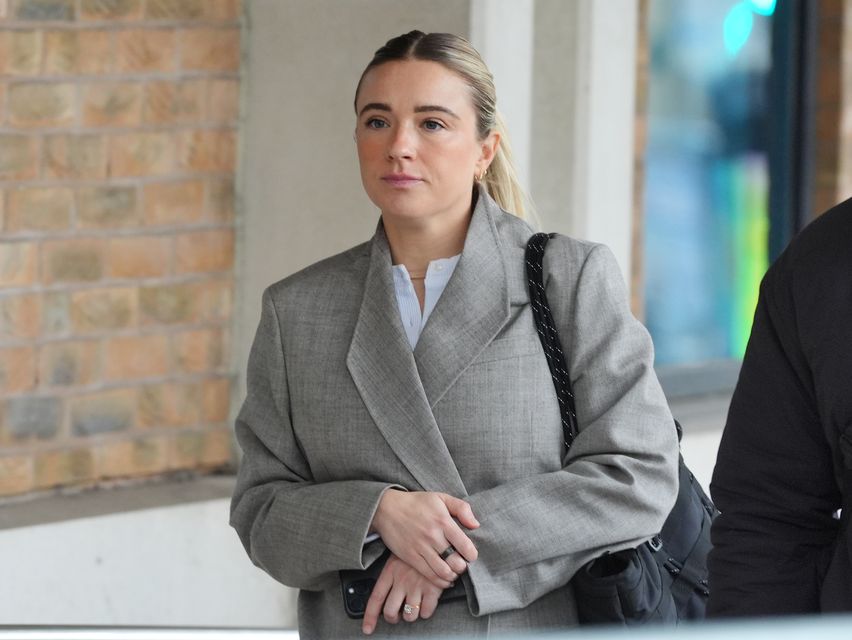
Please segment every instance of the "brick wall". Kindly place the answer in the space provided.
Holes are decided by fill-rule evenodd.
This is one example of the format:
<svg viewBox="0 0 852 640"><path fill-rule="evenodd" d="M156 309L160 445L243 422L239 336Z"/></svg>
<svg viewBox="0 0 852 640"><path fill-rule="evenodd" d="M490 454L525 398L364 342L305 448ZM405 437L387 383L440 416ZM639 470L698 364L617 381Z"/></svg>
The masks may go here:
<svg viewBox="0 0 852 640"><path fill-rule="evenodd" d="M229 395L229 330L232 314L234 243L233 193L239 69L239 0L0 0L0 496L189 469L212 469L230 462Z"/></svg>
<svg viewBox="0 0 852 640"><path fill-rule="evenodd" d="M852 0L819 0L819 14L818 35L814 159L815 168L814 175L812 216L818 215L837 203L852 196Z"/></svg>
<svg viewBox="0 0 852 640"><path fill-rule="evenodd" d="M841 46L838 55L840 66L840 82L842 101L839 132L840 146L838 157L838 184L837 201L844 200L852 196L852 0L844 0L843 6Z"/></svg>

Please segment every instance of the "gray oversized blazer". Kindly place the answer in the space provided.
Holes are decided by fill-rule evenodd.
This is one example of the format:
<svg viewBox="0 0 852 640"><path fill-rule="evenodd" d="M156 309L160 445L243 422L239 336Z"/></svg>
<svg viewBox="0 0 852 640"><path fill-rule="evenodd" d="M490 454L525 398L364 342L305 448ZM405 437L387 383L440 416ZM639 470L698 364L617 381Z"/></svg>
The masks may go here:
<svg viewBox="0 0 852 640"><path fill-rule="evenodd" d="M581 565L605 551L636 545L659 531L676 495L677 441L672 419L653 370L653 348L647 332L629 311L626 291L614 258L606 247L559 236L549 244L545 262L548 295L571 369L581 433L563 462L559 413L550 375L533 323L524 274L524 246L532 231L523 221L502 211L484 191L478 198L460 259L412 354L403 329L395 297L389 248L381 223L372 241L313 265L269 287L264 294L262 316L248 363L248 393L235 427L244 454L232 503L231 521L253 561L280 582L300 589L299 620L302 639L361 637L360 622L345 617L337 570L364 568L383 552L381 541L362 545L382 492L389 486L449 493L467 499L482 526L469 534L480 553L464 578L468 599L442 603L431 620L392 626L380 621L376 636L489 633L576 625L576 611L568 580Z"/></svg>

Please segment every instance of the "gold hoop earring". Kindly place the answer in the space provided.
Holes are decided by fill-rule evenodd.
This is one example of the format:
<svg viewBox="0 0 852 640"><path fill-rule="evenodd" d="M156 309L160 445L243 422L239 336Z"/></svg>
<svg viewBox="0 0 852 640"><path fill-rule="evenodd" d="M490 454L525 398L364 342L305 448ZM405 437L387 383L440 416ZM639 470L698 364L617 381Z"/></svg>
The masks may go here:
<svg viewBox="0 0 852 640"><path fill-rule="evenodd" d="M484 168L476 179L477 182L481 182L487 174L487 168Z"/></svg>

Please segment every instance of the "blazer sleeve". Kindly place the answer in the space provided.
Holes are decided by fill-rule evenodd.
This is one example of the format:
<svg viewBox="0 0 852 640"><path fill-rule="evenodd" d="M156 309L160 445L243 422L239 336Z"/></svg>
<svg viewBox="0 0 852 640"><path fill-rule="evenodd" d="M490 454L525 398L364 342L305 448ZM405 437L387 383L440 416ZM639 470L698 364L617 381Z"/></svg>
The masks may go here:
<svg viewBox="0 0 852 640"><path fill-rule="evenodd" d="M805 327L798 326L795 298L788 275L780 261L767 273L762 284L752 330L725 427L711 484L711 494L721 513L710 530L714 547L709 556L711 594L708 605L709 616L770 615L819 611L820 575L828 561L827 551L837 534L837 522L830 516L841 500L833 474L832 455L821 423L810 370L798 335ZM821 313L817 307L808 313Z"/></svg>
<svg viewBox="0 0 852 640"><path fill-rule="evenodd" d="M231 506L231 522L253 562L283 584L303 589L322 590L337 581L337 571L343 569L363 569L380 555L385 547L379 542L363 545L381 495L391 484L372 481L315 482L291 424L286 366L279 318L269 290L263 294L262 315L250 354L247 375L247 396L236 421L236 436L243 453Z"/></svg>
<svg viewBox="0 0 852 640"><path fill-rule="evenodd" d="M479 558L470 565L467 579L476 595L468 598L475 616L525 606L549 592L566 584L579 568L602 553L635 546L659 532L676 498L678 443L673 420L653 370L653 347L648 333L630 312L627 293L614 257L606 247L594 244L583 259L576 259L567 239L558 237L549 243L545 266L550 276L546 291L570 367L580 430L560 471L519 479L470 496L469 501L482 526L469 534L479 550Z"/></svg>

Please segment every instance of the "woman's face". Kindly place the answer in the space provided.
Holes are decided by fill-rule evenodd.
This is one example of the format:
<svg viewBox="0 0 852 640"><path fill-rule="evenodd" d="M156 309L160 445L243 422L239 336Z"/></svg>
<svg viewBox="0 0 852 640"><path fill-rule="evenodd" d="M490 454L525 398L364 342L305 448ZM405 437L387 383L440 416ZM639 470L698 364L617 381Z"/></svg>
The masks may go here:
<svg viewBox="0 0 852 640"><path fill-rule="evenodd" d="M447 220L466 215L470 209L473 180L491 163L500 136L493 132L483 140L479 139L476 124L476 114L468 85L461 77L437 62L414 60L387 62L369 71L363 79L356 105L357 117L356 138L362 181L367 194L384 215L412 221Z"/></svg>

